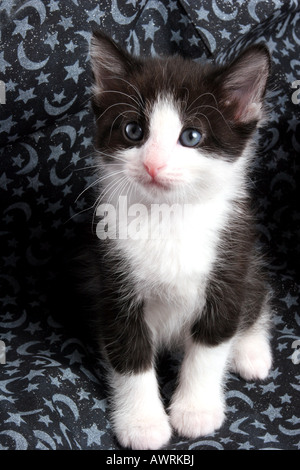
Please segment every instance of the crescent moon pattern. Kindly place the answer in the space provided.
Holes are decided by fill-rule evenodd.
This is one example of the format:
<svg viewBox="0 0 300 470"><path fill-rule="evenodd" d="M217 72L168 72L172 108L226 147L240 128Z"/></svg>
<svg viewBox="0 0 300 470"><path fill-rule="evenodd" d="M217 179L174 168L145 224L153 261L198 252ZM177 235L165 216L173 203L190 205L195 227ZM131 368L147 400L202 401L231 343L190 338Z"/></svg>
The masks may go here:
<svg viewBox="0 0 300 470"><path fill-rule="evenodd" d="M76 131L74 127L70 126L61 126L57 128L52 132L51 137L52 137L57 134L62 133L66 134L70 139L70 144L71 148L74 144L76 139Z"/></svg>
<svg viewBox="0 0 300 470"><path fill-rule="evenodd" d="M27 223L31 217L32 211L29 205L30 204L28 204L24 202L17 202L13 204L12 204L5 209L4 213L7 213L13 210L18 209L22 211L25 215L26 221Z"/></svg>
<svg viewBox="0 0 300 470"><path fill-rule="evenodd" d="M216 0L212 0L212 5L213 11L216 16L223 21L232 21L236 18L238 13L238 9L236 9L230 13L227 13L219 8L217 4Z"/></svg>
<svg viewBox="0 0 300 470"><path fill-rule="evenodd" d="M31 7L35 9L39 15L40 19L40 23L43 24L46 18L46 8L44 4L43 4L41 0L30 0L21 6L16 12L17 13L29 7Z"/></svg>
<svg viewBox="0 0 300 470"><path fill-rule="evenodd" d="M112 0L111 5L111 14L113 19L117 24L122 25L128 25L132 23L135 19L138 13L138 12L129 17L122 14L118 6L118 4L117 0Z"/></svg>
<svg viewBox="0 0 300 470"><path fill-rule="evenodd" d="M25 311L24 311L19 318L12 321L1 321L0 323L0 327L6 329L17 328L24 324L27 318L27 315Z"/></svg>
<svg viewBox="0 0 300 470"><path fill-rule="evenodd" d="M248 417L244 417L234 422L230 427L230 431L234 433L242 434L246 435L250 433L241 430L239 426L248 419L246 418Z"/></svg>
<svg viewBox="0 0 300 470"><path fill-rule="evenodd" d="M20 65L25 69L30 70L38 70L44 67L47 63L49 59L49 57L46 59L40 62L36 62L32 61L26 56L23 44L22 40L18 47L17 54Z"/></svg>
<svg viewBox="0 0 300 470"><path fill-rule="evenodd" d="M16 173L19 175L21 175L29 173L37 166L38 162L38 155L35 149L30 145L23 142L23 143L20 144L28 151L30 158L29 162L20 170Z"/></svg>
<svg viewBox="0 0 300 470"><path fill-rule="evenodd" d="M300 364L293 364L294 345L300 338L299 285L295 273L299 278L299 207L300 105L292 102L292 83L300 80L300 14L298 2L291 0L265 2L261 0L240 1L202 0L113 0L107 3L96 0L29 0L22 1L0 0L0 79L5 85L6 104L0 106L0 181L1 221L0 236L0 340L5 349L5 363L0 365L0 449L34 450L97 449L121 450L111 431L105 363L73 328L78 307L67 287L69 279L60 272L66 255L77 243L77 235L90 219L93 205L84 189L94 181L89 169L92 165L94 122L88 105L90 81L88 47L93 29L100 28L136 55L157 56L178 53L199 61L223 62L253 42L265 41L272 51L272 65L276 88L268 92L268 121L257 135L258 151L253 164L255 171L252 181L257 208L257 230L260 242L268 251L267 267L275 284L274 327L274 365L270 375L264 382L246 382L232 373L227 388L227 417L223 427L211 435L188 440L174 435L169 449L207 450L270 449L299 450L300 426L298 404ZM178 359L171 356L163 360L163 369L160 377L162 397L168 402L178 374Z"/></svg>
<svg viewBox="0 0 300 470"><path fill-rule="evenodd" d="M47 98L45 98L44 102L44 106L45 110L49 115L53 116L57 116L66 112L72 105L75 102L76 98L75 96L71 101L64 105L59 107L58 106L54 106L50 104Z"/></svg>
<svg viewBox="0 0 300 470"><path fill-rule="evenodd" d="M56 166L55 166L51 168L50 173L50 180L53 186L61 186L65 184L69 181L72 175L71 172L67 177L63 178L59 178L56 172Z"/></svg>
<svg viewBox="0 0 300 470"><path fill-rule="evenodd" d="M1 435L7 436L13 440L15 444L14 448L16 449L14 450L27 450L28 446L28 442L27 441L21 433L12 430L9 430L5 431L1 431L0 434Z"/></svg>
<svg viewBox="0 0 300 470"><path fill-rule="evenodd" d="M27 355L29 356L33 353L28 352L27 349L34 345L41 343L38 341L29 341L29 342L22 345L17 349L17 353L20 355Z"/></svg>
<svg viewBox="0 0 300 470"><path fill-rule="evenodd" d="M45 450L49 449L56 450L56 446L55 442L46 432L38 430L34 430L34 435L38 440L36 448L39 450ZM43 443L47 444L46 447Z"/></svg>
<svg viewBox="0 0 300 470"><path fill-rule="evenodd" d="M224 450L224 449L223 445L216 441L212 440L207 440L203 439L205 440L201 440L196 443L193 444L188 447L188 450L198 449L214 448L220 450Z"/></svg>
<svg viewBox="0 0 300 470"><path fill-rule="evenodd" d="M250 406L250 408L253 408L254 404L252 400L245 394L239 391L234 390L232 391L228 391L226 395L228 399L231 398L238 398L242 400Z"/></svg>
<svg viewBox="0 0 300 470"><path fill-rule="evenodd" d="M50 258L49 256L44 258L40 257L42 256L37 257L37 256L33 254L33 250L32 246L29 246L26 251L26 258L28 262L29 265L37 267L40 266L45 266L49 262Z"/></svg>
<svg viewBox="0 0 300 470"><path fill-rule="evenodd" d="M76 422L79 418L79 413L78 408L74 401L70 398L65 395L61 394L55 394L53 397L53 403L57 403L58 402L66 404L72 413L74 417L74 418Z"/></svg>
<svg viewBox="0 0 300 470"><path fill-rule="evenodd" d="M148 1L145 7L145 10L155 10L159 12L164 21L164 24L166 24L168 19L168 11L167 9L161 1L149 0L151 1Z"/></svg>
<svg viewBox="0 0 300 470"><path fill-rule="evenodd" d="M256 13L256 9L257 5L261 2L263 2L263 0L250 0L248 3L248 10L251 17L252 18L258 23L260 22L259 18Z"/></svg>

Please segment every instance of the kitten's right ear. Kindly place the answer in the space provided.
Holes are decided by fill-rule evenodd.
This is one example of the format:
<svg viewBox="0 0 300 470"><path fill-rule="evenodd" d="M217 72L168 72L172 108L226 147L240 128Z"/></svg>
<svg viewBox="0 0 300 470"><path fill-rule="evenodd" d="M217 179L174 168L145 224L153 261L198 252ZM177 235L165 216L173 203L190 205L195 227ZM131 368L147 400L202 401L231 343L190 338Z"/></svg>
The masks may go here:
<svg viewBox="0 0 300 470"><path fill-rule="evenodd" d="M95 91L99 93L108 86L109 79L125 77L134 65L134 60L128 53L124 51L110 38L103 33L98 31L94 32L91 40L90 51L92 69L94 77L94 85L96 89Z"/></svg>

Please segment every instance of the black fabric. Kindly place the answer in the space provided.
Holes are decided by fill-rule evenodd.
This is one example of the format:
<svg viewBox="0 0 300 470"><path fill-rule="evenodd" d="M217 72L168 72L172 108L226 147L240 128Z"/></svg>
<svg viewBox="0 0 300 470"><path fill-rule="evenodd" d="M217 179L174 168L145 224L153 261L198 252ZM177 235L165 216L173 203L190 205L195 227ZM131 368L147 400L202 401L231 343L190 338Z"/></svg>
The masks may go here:
<svg viewBox="0 0 300 470"><path fill-rule="evenodd" d="M0 79L5 85L6 103L1 92L0 117L0 196L1 211L0 280L0 449L120 449L110 427L104 362L94 354L93 346L75 328L74 319L77 313L74 288L69 290L64 258L79 242L81 233L93 212L87 188L92 185L93 121L88 103L90 80L88 46L92 29L100 28L133 53L147 55L177 53L199 60L223 61L250 43L265 41L272 54L273 76L268 97L270 104L270 122L258 134L259 149L253 173L253 191L257 210L259 239L269 256L269 271L274 293L274 365L270 376L265 383L248 383L231 374L227 390L227 419L223 427L212 435L193 440L185 440L175 435L166 449L300 449L300 425L299 396L300 362L297 351L300 334L299 298L299 163L300 143L299 104L292 85L300 76L299 58L300 44L300 9L295 1L260 2L148 0L111 1L81 0L3 0L0 4ZM159 376L163 398L167 404L175 385L178 362L177 357L167 356L160 361Z"/></svg>

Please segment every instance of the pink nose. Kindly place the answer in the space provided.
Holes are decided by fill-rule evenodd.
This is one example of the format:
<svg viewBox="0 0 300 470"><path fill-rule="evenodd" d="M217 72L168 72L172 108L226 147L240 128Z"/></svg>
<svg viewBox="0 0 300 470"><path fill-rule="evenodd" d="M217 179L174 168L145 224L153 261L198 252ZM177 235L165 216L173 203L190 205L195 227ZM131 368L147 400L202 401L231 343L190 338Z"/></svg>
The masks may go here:
<svg viewBox="0 0 300 470"><path fill-rule="evenodd" d="M160 166L154 165L156 164L150 164L144 163L144 166L148 174L154 179L161 170L166 167L166 164L164 164Z"/></svg>

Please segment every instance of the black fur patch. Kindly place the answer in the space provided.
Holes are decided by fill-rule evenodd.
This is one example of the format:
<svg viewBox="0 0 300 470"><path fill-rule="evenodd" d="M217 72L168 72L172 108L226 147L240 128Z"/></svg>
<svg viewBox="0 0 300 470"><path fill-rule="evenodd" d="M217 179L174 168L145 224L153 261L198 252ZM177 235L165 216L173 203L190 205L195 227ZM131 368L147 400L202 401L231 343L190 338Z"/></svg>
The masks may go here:
<svg viewBox="0 0 300 470"><path fill-rule="evenodd" d="M261 314L262 306L268 294L262 259L258 256L255 244L254 226L249 205L245 203L234 203L230 222L224 230L220 240L217 260L210 276L206 294L206 303L203 311L199 312L199 318L192 327L192 335L195 341L201 342L213 346L229 339L238 331L251 327Z"/></svg>
<svg viewBox="0 0 300 470"><path fill-rule="evenodd" d="M92 334L96 340L100 344L105 355L114 369L120 373L131 372L142 372L150 368L153 364L154 355L152 345L151 336L143 317L143 301L137 298L131 278L129 268L123 259L118 257L116 253L112 256L107 256L109 240L101 242L100 246L90 245L81 258L80 263L83 268L82 274L83 282L81 287L85 300L85 308L89 313L89 319Z"/></svg>

